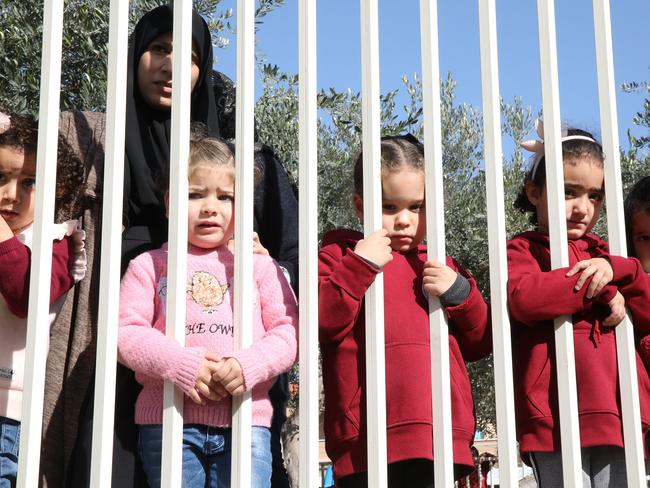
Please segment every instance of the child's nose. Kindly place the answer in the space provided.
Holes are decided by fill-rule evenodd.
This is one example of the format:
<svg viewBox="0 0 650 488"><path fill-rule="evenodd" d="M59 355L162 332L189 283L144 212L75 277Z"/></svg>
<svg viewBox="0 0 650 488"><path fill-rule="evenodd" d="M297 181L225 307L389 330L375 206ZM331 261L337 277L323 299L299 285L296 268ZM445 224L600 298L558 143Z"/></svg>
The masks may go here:
<svg viewBox="0 0 650 488"><path fill-rule="evenodd" d="M18 198L17 186L15 182L9 182L2 186L0 199L3 201L6 202L16 202Z"/></svg>
<svg viewBox="0 0 650 488"><path fill-rule="evenodd" d="M203 214L208 215L216 215L217 211L217 207L216 207L215 203L210 200L209 200L204 203L204 204L201 210Z"/></svg>
<svg viewBox="0 0 650 488"><path fill-rule="evenodd" d="M575 199L573 209L574 213L581 215L586 215L588 212L589 201L587 197L583 197Z"/></svg>
<svg viewBox="0 0 650 488"><path fill-rule="evenodd" d="M396 225L400 226L401 227L405 227L409 225L410 221L408 217L408 215L406 211L401 211L403 212L399 212L396 216Z"/></svg>

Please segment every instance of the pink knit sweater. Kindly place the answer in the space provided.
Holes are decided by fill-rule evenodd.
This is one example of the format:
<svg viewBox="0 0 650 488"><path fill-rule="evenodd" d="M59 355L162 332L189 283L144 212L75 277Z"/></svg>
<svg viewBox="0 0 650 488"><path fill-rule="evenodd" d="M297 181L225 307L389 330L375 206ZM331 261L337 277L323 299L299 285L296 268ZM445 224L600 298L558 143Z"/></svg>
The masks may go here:
<svg viewBox="0 0 650 488"><path fill-rule="evenodd" d="M135 419L136 424L162 424L163 380L169 380L186 394L194 387L199 368L206 352L211 351L222 357L235 357L241 365L247 390L253 389L253 425L270 427L273 408L267 394L277 375L288 370L297 359L297 305L292 291L278 266L268 255L254 255L254 276L256 293L250 303L253 308L253 342L252 347L233 353L233 279L234 255L224 246L213 249L202 249L189 245L188 250L187 272L188 280L185 348L165 335L165 306L167 287L167 244L160 249L142 254L131 262L121 284L118 347L118 360L136 372L136 379L144 386L136 402ZM223 427L231 425L231 402L229 398L217 402L208 400L205 406L197 405L186 396L184 407L184 422Z"/></svg>

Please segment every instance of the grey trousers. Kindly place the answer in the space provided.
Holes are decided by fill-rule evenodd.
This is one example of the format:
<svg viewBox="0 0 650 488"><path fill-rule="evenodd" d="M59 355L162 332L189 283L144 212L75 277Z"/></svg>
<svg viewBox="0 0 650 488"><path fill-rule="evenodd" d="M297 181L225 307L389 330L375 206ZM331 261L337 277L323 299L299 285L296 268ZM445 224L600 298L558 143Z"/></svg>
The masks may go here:
<svg viewBox="0 0 650 488"><path fill-rule="evenodd" d="M581 449L583 488L627 488L627 483L624 449L612 446L599 446ZM561 451L554 452L537 452L529 453L529 458L539 488L563 488L563 477Z"/></svg>

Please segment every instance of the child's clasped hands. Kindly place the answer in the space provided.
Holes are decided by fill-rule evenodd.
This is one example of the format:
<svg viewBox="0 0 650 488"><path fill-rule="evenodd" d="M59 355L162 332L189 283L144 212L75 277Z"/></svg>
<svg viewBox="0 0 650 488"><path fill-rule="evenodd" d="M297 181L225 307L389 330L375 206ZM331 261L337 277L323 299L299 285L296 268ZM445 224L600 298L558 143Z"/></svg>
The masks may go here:
<svg viewBox="0 0 650 488"><path fill-rule="evenodd" d="M241 366L236 358L221 358L217 355L211 352L207 352L199 369L194 390L190 391L189 396L191 400L200 405L205 405L207 399L215 401L219 401L229 396L238 396L244 393L245 389L245 385L243 373Z"/></svg>

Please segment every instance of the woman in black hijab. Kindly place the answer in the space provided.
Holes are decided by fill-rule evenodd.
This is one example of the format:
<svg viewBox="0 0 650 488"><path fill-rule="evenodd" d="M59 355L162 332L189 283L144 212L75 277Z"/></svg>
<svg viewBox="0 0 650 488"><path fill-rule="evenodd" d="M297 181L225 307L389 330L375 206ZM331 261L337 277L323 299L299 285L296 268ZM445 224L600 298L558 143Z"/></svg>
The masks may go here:
<svg viewBox="0 0 650 488"><path fill-rule="evenodd" d="M160 247L167 239L167 225L162 198L162 193L157 184L158 180L168 174L171 136L171 66L173 11L171 5L163 5L150 11L141 18L133 32L129 49L126 116L125 171L124 202L124 222L126 229L123 239L123 260L125 266L131 258L147 250ZM199 14L193 11L192 26L193 52L191 107L191 121L204 123L210 136L219 136L219 120L213 93L212 78L213 59L211 37L207 24Z"/></svg>
<svg viewBox="0 0 650 488"><path fill-rule="evenodd" d="M168 226L158 181L164 180L169 170L169 148L171 137L171 67L173 12L171 5L163 5L150 11L141 18L133 32L129 45L127 90L124 201L124 230L122 242L122 266L124 271L132 258L147 250L157 248L167 241ZM295 192L281 163L267 146L256 146L256 163L262 177L256 187L254 223L262 243L287 272L294 287L297 283L297 229L298 213ZM130 370L118 364L115 413L115 431L112 486L127 487L147 487L146 480L137 455L137 431L133 419L135 401L140 389ZM193 11L192 27L193 51L191 108L191 122L200 122L210 136L219 136L220 117L217 111L212 83L213 75L212 68L213 62L211 36L207 25L200 15ZM85 413L66 487L88 487L89 481L92 429L93 391L91 387L86 403ZM289 486L279 446L279 432L284 421L283 413L287 386L279 381L270 392L275 412L272 440L274 455L273 487Z"/></svg>

